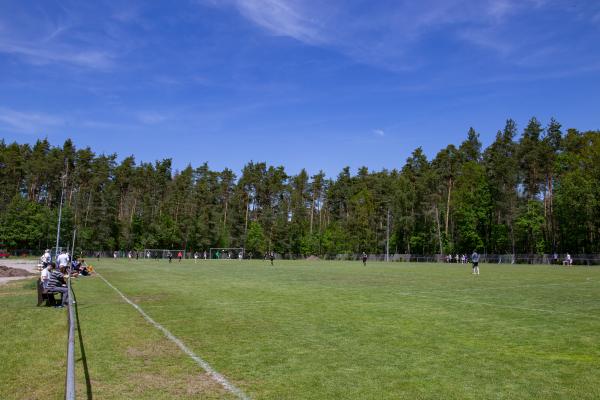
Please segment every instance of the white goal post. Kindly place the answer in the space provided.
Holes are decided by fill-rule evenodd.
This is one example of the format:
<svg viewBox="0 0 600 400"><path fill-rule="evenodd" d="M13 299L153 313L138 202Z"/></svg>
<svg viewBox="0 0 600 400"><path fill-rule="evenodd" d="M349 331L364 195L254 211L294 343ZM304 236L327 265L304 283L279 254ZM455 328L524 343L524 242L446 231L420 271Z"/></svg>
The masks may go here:
<svg viewBox="0 0 600 400"><path fill-rule="evenodd" d="M140 258L149 259L167 259L170 252L172 259L177 259L180 252L184 260L186 258L186 254L185 250L181 249L144 249L142 254Z"/></svg>
<svg viewBox="0 0 600 400"><path fill-rule="evenodd" d="M210 248L209 255L210 259L237 259L242 260L245 256L245 249L240 247L236 248L230 248L222 247L220 248Z"/></svg>

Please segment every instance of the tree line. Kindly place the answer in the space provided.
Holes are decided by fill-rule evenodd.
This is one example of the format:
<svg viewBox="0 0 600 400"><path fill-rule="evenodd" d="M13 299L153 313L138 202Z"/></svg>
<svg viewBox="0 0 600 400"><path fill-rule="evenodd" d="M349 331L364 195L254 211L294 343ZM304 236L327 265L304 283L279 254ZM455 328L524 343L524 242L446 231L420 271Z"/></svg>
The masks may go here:
<svg viewBox="0 0 600 400"><path fill-rule="evenodd" d="M400 169L372 171L363 166L354 175L347 166L334 178L328 178L322 171L311 176L304 168L296 175L289 175L283 166L274 166L261 162L247 162L238 177L232 170L213 171L206 163L174 172L171 159L137 163L132 155L119 162L116 154L95 154L91 148L77 149L70 139L59 147L51 146L47 139L37 141L34 145L0 142L0 242L10 249L42 249L54 245L61 192L64 197L61 235L67 241L76 227L78 248L92 250L140 250L146 248L179 248L198 252L213 247L243 247L257 255L269 250L283 254L314 255L367 252L384 253L388 234L391 253L431 254L468 253L474 249L499 254L567 252L578 253L600 252L600 131L564 130L554 118L545 126L533 117L519 135L515 121L509 119L490 146L483 149L477 132L471 127L461 145L448 145L429 161L421 148L415 149Z"/></svg>

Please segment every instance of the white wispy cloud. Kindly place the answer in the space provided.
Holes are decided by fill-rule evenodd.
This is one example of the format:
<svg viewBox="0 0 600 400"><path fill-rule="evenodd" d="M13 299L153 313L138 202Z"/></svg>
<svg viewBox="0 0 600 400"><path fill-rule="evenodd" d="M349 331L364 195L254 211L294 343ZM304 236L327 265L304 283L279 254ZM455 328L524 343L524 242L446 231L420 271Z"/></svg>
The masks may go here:
<svg viewBox="0 0 600 400"><path fill-rule="evenodd" d="M381 137L385 136L385 131L382 129L375 129L371 132L374 134Z"/></svg>
<svg viewBox="0 0 600 400"><path fill-rule="evenodd" d="M235 4L242 15L273 34L291 37L306 43L317 44L325 41L323 28L320 24L317 14L312 12L307 6L305 2L285 0L236 0Z"/></svg>
<svg viewBox="0 0 600 400"><path fill-rule="evenodd" d="M77 49L62 45L56 46L37 45L30 43L11 42L0 40L0 52L17 56L34 65L41 65L53 63L68 64L90 68L99 69L106 69L113 66L115 56L109 52L98 50L93 50Z"/></svg>
<svg viewBox="0 0 600 400"><path fill-rule="evenodd" d="M65 120L61 117L45 113L26 111L19 111L7 108L0 107L0 125L4 125L4 128L18 133L33 134L41 134L51 128L61 127L65 125Z"/></svg>
<svg viewBox="0 0 600 400"><path fill-rule="evenodd" d="M0 38L0 52L11 56L23 62L33 65L59 64L91 69L108 69L114 66L118 53L117 49L126 39L121 37L120 42L112 38L102 29L93 28L88 31L88 27L92 25L89 20L90 16L85 16L73 10L67 10L63 7L48 12L45 7L52 8L48 5L42 5L39 9L29 10L25 16L16 12L14 18L10 19L6 16L0 16L1 33Z"/></svg>
<svg viewBox="0 0 600 400"><path fill-rule="evenodd" d="M490 51L501 57L505 57L512 53L530 38L513 39L502 30L515 15L536 10L546 5L547 0L484 0L477 2L466 0L423 0L419 2L398 2L394 5L366 7L364 3L357 0L333 0L325 2L312 0L224 0L220 2L209 0L200 0L204 5L233 7L245 18L270 34L289 37L307 44L332 48L359 62L398 70L410 68L420 63L419 56L413 51L422 39L444 28L448 38Z"/></svg>
<svg viewBox="0 0 600 400"><path fill-rule="evenodd" d="M137 114L137 117L138 121L144 124L149 125L153 125L161 123L167 120L168 118L167 116L159 112L145 111L146 112L141 112Z"/></svg>

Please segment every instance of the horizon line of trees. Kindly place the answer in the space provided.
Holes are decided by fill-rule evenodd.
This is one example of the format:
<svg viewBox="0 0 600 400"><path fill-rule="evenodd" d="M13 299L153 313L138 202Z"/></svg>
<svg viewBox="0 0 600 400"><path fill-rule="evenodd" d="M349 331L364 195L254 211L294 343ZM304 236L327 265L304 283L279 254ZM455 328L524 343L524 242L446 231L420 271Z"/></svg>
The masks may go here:
<svg viewBox="0 0 600 400"><path fill-rule="evenodd" d="M576 253L599 253L600 247L600 131L564 130L554 118L545 127L533 117L519 135L514 121L509 119L490 146L483 149L477 132L471 127L461 145L448 144L429 161L420 147L414 150L401 169L372 171L362 166L353 176L347 166L332 180L321 171L311 177L304 169L295 175L288 175L283 167L252 161L245 165L239 177L231 170L213 171L205 164L173 172L171 159L137 164L133 155L118 162L115 154L96 154L89 147L78 149L70 139L60 147L51 146L46 138L32 145L0 142L0 243L10 249L40 249L54 246L61 190L64 194L61 237L66 241L77 228L77 248L101 250L140 250L146 248L181 248L191 251L201 251L213 247L244 247L255 255L270 251L287 254L384 253L389 222L390 253L434 254L468 253L474 249L499 254L567 252Z"/></svg>

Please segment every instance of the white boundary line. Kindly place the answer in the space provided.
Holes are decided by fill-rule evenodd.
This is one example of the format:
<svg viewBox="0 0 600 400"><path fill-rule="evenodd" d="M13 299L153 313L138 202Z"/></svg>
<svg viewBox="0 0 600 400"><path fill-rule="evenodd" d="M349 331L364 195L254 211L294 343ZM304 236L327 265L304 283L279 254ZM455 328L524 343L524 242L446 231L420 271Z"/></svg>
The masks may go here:
<svg viewBox="0 0 600 400"><path fill-rule="evenodd" d="M242 391L230 382L222 375L215 370L205 361L190 350L181 340L174 336L171 332L155 321L136 304L130 300L121 292L100 274L96 270L96 273L107 285L113 289L128 303L132 306L151 324L163 333L167 338L173 342L185 353L191 358L215 381L222 385L226 390L235 395L240 399L245 400L250 400L250 398Z"/></svg>

